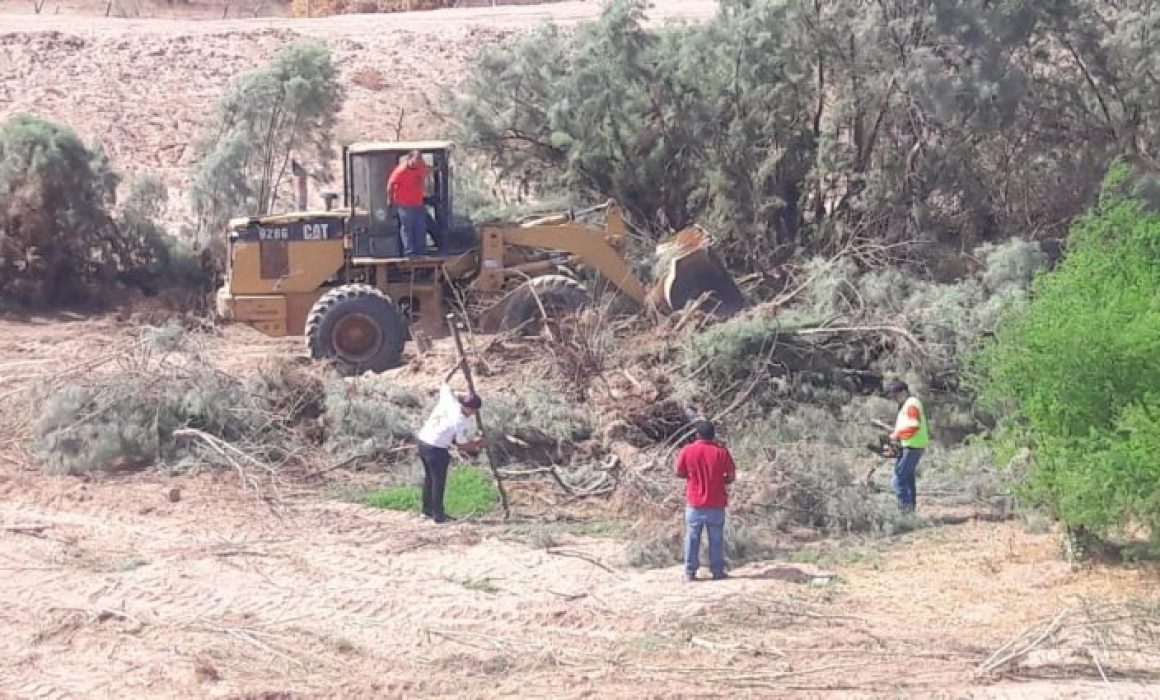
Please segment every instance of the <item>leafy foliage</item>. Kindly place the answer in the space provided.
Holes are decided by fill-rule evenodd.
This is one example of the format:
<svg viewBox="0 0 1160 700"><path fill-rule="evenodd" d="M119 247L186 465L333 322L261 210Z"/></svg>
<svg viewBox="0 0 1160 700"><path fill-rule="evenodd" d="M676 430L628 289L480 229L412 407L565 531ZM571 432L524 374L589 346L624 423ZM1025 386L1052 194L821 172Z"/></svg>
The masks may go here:
<svg viewBox="0 0 1160 700"><path fill-rule="evenodd" d="M88 285L111 283L124 264L124 248L116 238L115 229L106 210L112 205L117 181L101 151L88 149L70 129L33 116L16 116L0 127L0 260L0 294L18 303L52 305L84 299Z"/></svg>
<svg viewBox="0 0 1160 700"><path fill-rule="evenodd" d="M175 287L190 289L207 288L208 273L191 250L169 234L155 222L166 202L165 188L157 178L145 175L132 183L125 201L115 212L116 191L120 178L113 172L102 150L86 147L70 129L34 116L16 116L0 127L0 203L0 292L8 302L38 306L52 306L91 300L94 292L110 291L122 283L152 292Z"/></svg>
<svg viewBox="0 0 1160 700"><path fill-rule="evenodd" d="M645 0L619 0L608 5L602 18L571 31L549 26L517 42L485 51L460 91L456 111L464 141L489 157L521 191L533 194L564 189L578 197L615 197L631 211L637 224L658 234L700 220L719 234L727 261L761 271L798 253L856 251L863 264L902 254L938 261L947 253L1019 235L1060 237L1095 192L1104 165L1114 153L1144 154L1156 151L1159 96L1151 47L1160 9L1141 0L1111 4L1094 0L993 1L733 0L722 2L718 16L704 25L645 28ZM895 243L920 243L928 246L888 247Z"/></svg>
<svg viewBox="0 0 1160 700"><path fill-rule="evenodd" d="M191 186L193 205L201 231L217 231L230 217L244 214L263 215L272 211L280 200L292 158L324 167L334 158L332 137L336 116L342 108L343 92L328 48L320 43L300 42L282 47L269 64L243 75L234 81L218 106L214 121L199 146L201 155Z"/></svg>
<svg viewBox="0 0 1160 700"><path fill-rule="evenodd" d="M888 420L896 408L874 397L891 378L902 378L923 398L935 427L934 440L950 444L982 429L991 419L976 409L960 381L962 359L998 328L1004 311L1024 305L1032 276L1047 265L1046 256L1037 244L1016 238L1000 244L983 244L972 253L979 263L959 281L945 284L925 280L910 269L893 267L862 272L849 258L834 260L814 259L803 266L804 281L794 304L783 308L762 307L693 335L683 347L684 394L693 401L714 397L705 408L713 410L729 404L743 391L756 419L774 408L788 417L798 414L810 428L809 438L850 447L861 446L874 436L851 425L869 425L871 419Z"/></svg>
<svg viewBox="0 0 1160 700"><path fill-rule="evenodd" d="M164 184L155 174L145 173L138 176L131 184L127 196L116 217L119 236L129 253L129 269L121 275L122 281L151 293L167 288L175 288L209 293L213 282L211 263L187 240L175 237L157 222L168 202L168 191Z"/></svg>
<svg viewBox="0 0 1160 700"><path fill-rule="evenodd" d="M1104 533L1131 525L1143 525L1155 535L1160 532L1160 472L1155 457L1160 441L1160 370L1155 361L1160 343L1160 218L1125 187L1130 171L1121 164L1110 173L1098 206L1073 226L1064 259L1058 268L1037 278L1031 303L1010 316L999 328L993 341L974 358L975 380L988 404L1005 416L1007 443L1033 447L1028 493L1049 506L1064 522Z"/></svg>
<svg viewBox="0 0 1160 700"><path fill-rule="evenodd" d="M325 417L327 428L327 449L345 459L354 456L369 458L382 458L411 438L423 417L422 412L432 402L424 402L419 396L377 376L371 376L358 383L349 383L334 377L326 384Z"/></svg>

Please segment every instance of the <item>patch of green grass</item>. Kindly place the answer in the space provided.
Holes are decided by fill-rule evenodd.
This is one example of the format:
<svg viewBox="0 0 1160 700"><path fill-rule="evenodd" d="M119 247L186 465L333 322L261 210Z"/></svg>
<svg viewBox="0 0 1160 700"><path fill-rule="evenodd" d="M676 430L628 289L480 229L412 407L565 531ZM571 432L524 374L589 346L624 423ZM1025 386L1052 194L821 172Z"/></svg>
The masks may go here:
<svg viewBox="0 0 1160 700"><path fill-rule="evenodd" d="M365 498L366 505L377 508L404 511L415 511L421 509L421 497L420 488L413 486L402 486L379 490L368 494Z"/></svg>
<svg viewBox="0 0 1160 700"><path fill-rule="evenodd" d="M474 468L454 469L449 475L444 501L445 512L452 517L459 517L490 512L494 509L498 502L498 494L490 478L484 471ZM364 502L371 507L404 511L419 511L421 507L421 493L418 486L405 486L379 490L368 495Z"/></svg>

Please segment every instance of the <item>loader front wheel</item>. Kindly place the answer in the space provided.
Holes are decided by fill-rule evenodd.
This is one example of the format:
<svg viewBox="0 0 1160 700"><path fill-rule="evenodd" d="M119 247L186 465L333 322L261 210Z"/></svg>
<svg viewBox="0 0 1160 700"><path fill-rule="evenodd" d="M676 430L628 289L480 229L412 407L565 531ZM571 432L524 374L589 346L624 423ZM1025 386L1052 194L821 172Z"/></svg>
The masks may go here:
<svg viewBox="0 0 1160 700"><path fill-rule="evenodd" d="M343 376L353 376L366 372L380 372L397 366L401 363L407 331L407 323L400 310L389 297L376 288L366 285L346 285L327 292L313 306L306 322L306 338L308 350L312 358L332 361Z"/></svg>
<svg viewBox="0 0 1160 700"><path fill-rule="evenodd" d="M519 330L525 333L536 333L545 319L552 320L575 312L587 307L591 304L590 296L584 286L571 278L561 275L546 275L534 278L524 283L513 292L505 310L501 325L501 330Z"/></svg>

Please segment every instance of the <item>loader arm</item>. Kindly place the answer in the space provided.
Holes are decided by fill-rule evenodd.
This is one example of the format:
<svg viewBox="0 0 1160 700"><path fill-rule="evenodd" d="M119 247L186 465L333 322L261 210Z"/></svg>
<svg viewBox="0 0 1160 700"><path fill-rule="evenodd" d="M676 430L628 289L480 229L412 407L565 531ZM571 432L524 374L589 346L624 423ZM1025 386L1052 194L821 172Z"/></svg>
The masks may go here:
<svg viewBox="0 0 1160 700"><path fill-rule="evenodd" d="M498 231L505 244L534 248L558 250L572 254L582 262L591 266L622 292L642 306L646 305L647 291L625 260L623 251L624 229L619 214L613 209L609 209L607 230L599 230L562 216L536 220L522 225L501 227ZM621 243L619 249L614 243Z"/></svg>

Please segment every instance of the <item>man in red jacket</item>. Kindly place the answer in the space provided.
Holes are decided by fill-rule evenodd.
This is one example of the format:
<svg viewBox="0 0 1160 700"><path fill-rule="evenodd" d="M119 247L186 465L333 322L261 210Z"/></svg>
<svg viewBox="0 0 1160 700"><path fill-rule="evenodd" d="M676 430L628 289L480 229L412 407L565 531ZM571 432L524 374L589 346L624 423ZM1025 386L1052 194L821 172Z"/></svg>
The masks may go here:
<svg viewBox="0 0 1160 700"><path fill-rule="evenodd" d="M419 151L412 151L401 159L398 165L390 174L387 185L388 203L398 206L401 227L400 236L402 241L404 257L427 255L427 213L425 205L425 189L428 167Z"/></svg>
<svg viewBox="0 0 1160 700"><path fill-rule="evenodd" d="M686 580L695 580L700 566L699 558L702 529L708 529L710 569L713 579L725 579L724 535L725 511L727 503L727 485L733 483L735 476L735 466L729 451L715 440L715 426L711 421L701 420L694 425L697 440L681 449L676 461L676 475L686 480L686 509L685 574Z"/></svg>

